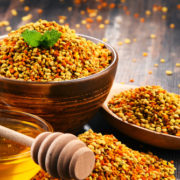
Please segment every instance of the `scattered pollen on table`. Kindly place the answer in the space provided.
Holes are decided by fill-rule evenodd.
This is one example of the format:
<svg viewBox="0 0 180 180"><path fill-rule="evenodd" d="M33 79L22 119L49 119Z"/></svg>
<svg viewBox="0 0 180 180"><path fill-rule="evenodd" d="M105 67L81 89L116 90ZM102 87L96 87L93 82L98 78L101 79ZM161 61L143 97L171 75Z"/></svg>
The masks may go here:
<svg viewBox="0 0 180 180"><path fill-rule="evenodd" d="M166 74L168 75L172 75L173 74L171 70L166 70Z"/></svg>

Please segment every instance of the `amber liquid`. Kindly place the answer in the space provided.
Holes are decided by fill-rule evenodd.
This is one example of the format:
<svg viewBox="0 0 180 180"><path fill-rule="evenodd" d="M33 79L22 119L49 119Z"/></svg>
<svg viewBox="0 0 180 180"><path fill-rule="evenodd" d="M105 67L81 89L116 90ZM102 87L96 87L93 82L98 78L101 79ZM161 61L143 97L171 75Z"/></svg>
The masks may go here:
<svg viewBox="0 0 180 180"><path fill-rule="evenodd" d="M30 152L30 148L14 142L4 138L0 137L0 180L28 180L32 178L40 169L40 167L34 163L34 162L31 158ZM13 129L29 136L34 137L38 135L42 130L37 129L39 128L33 128L34 125L29 123L27 127L23 125L15 123L16 124L2 124L5 126Z"/></svg>

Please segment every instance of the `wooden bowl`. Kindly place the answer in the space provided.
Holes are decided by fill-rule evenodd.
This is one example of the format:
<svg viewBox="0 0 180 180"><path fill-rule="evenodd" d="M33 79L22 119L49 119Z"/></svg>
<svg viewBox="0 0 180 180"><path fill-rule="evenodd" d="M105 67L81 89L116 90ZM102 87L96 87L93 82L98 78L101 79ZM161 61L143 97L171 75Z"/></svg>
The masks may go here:
<svg viewBox="0 0 180 180"><path fill-rule="evenodd" d="M109 92L113 82L117 68L118 56L115 50L109 45L98 39L84 35L79 35L96 43L103 43L112 53L112 61L110 65L104 70L96 74L91 75L87 77L79 79L56 82L31 82L25 81L15 80L8 78L0 77L0 100L1 108L5 108L18 110L38 115L50 123L54 128L56 130L64 132L72 132L77 130L91 118L94 114L101 106L105 100ZM5 37L4 35L1 39Z"/></svg>
<svg viewBox="0 0 180 180"><path fill-rule="evenodd" d="M167 149L180 150L180 137L175 136L161 133L144 128L130 123L124 121L110 110L107 105L109 101L114 95L118 94L122 91L127 90L133 88L137 88L137 86L127 85L123 85L115 83L114 83L110 92L107 98L102 106L104 110L105 116L109 123L116 128L121 132L135 139L148 144L158 147Z"/></svg>

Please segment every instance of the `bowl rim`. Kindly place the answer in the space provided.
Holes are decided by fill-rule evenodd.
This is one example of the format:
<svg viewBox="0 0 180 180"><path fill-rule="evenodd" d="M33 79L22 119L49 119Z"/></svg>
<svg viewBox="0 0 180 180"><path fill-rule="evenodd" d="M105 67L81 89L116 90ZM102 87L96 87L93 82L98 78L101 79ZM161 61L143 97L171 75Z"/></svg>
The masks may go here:
<svg viewBox="0 0 180 180"><path fill-rule="evenodd" d="M49 132L53 132L53 127L50 125L52 124L50 124L40 117L36 115L21 111L17 110L13 110L3 109L0 108L0 112L12 112L20 114L27 116L29 116L45 125L49 130ZM20 158L23 159L21 158L25 158L29 156L30 156L31 152L31 150L28 150L28 151L13 155L9 155L8 157L8 155L3 157L0 157L0 163L3 162L11 161L16 160Z"/></svg>
<svg viewBox="0 0 180 180"><path fill-rule="evenodd" d="M97 73L84 77L77 79L66 80L60 81L48 81L44 82L34 81L28 81L13 79L4 77L0 75L0 80L6 81L19 83L26 84L42 85L51 84L70 84L78 82L84 82L84 81L93 79L100 76L105 73L109 71L114 64L118 61L118 55L116 51L112 46L105 42L97 38L87 35L76 33L79 37L80 36L84 38L87 38L88 40L92 40L96 41L105 45L107 49L108 49L112 52L113 56L112 61L109 66L104 69L101 71ZM4 38L8 37L8 35L2 35L1 37L0 35L0 40L2 40Z"/></svg>

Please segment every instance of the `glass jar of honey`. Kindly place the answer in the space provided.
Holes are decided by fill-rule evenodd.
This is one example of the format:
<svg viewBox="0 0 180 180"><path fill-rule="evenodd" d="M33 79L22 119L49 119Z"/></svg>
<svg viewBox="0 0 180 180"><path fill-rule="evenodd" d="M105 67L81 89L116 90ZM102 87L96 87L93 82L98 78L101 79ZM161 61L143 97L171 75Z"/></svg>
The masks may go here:
<svg viewBox="0 0 180 180"><path fill-rule="evenodd" d="M30 147L27 147L2 137L0 137L0 180L30 180L40 169L40 167L36 164L34 162L31 157L30 151ZM0 125L4 126L17 131L26 135L33 137L35 137L42 132L47 131L53 131L52 127L50 125L40 118L34 115L22 112L13 111L5 110L0 109Z"/></svg>

